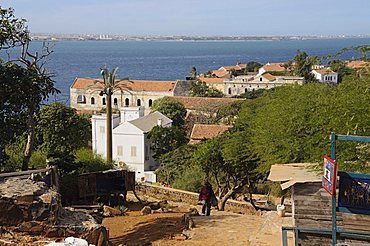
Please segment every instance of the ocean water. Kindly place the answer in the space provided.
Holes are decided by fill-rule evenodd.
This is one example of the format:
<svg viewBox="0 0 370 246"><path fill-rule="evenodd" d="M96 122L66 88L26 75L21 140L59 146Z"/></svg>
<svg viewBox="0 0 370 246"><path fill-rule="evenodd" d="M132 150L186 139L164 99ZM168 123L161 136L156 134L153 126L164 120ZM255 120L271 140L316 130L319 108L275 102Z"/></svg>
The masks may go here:
<svg viewBox="0 0 370 246"><path fill-rule="evenodd" d="M297 50L302 50L313 56L321 56L332 55L344 48L353 46L370 44L370 38L351 39L331 39L284 41L254 41L232 42L220 41L214 42L148 41L63 41L50 43L54 52L50 57L46 66L48 70L55 74L56 86L62 93L50 99L69 104L69 88L76 77L83 77L100 78L100 68L106 66L111 69L115 67L119 67L118 78L161 80L170 80L183 79L188 76L192 66L196 66L198 71L202 73L212 69L217 69L224 65L234 65L239 62L257 61L261 63L274 62L283 62L293 58ZM32 50L38 50L43 43L33 43ZM349 53L340 58L350 59L358 54Z"/></svg>

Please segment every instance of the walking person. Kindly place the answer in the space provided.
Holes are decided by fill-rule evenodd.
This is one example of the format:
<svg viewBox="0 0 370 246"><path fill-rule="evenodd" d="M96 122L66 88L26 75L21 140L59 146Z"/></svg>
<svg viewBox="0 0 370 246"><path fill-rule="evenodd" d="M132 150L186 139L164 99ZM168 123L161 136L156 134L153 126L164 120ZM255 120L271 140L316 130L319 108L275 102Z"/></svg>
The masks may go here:
<svg viewBox="0 0 370 246"><path fill-rule="evenodd" d="M203 202L202 210L202 214L207 215L205 216L210 216L211 206L211 199L213 195L214 197L214 193L211 185L207 180L202 188L201 188L199 196L199 200Z"/></svg>

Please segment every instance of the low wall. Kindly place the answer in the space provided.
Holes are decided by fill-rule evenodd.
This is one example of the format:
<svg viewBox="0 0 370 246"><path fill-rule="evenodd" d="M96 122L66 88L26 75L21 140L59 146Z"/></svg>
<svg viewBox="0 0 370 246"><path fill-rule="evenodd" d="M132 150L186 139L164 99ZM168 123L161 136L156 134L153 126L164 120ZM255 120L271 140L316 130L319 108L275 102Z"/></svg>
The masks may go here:
<svg viewBox="0 0 370 246"><path fill-rule="evenodd" d="M166 200L176 202L183 202L194 205L197 205L199 201L199 194L197 193L181 190L165 187L153 185L145 184L136 185L136 189L139 193L162 200ZM237 201L229 199L226 204L225 209L227 211L242 213L256 213L255 209L251 205L250 203Z"/></svg>

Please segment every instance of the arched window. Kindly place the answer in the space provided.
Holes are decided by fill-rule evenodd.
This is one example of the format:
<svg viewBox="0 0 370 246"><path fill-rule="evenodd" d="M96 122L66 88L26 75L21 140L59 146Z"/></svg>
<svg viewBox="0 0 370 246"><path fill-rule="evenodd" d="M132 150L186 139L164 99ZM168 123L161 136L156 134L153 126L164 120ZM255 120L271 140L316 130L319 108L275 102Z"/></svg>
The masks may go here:
<svg viewBox="0 0 370 246"><path fill-rule="evenodd" d="M149 107L152 107L152 99L149 99Z"/></svg>
<svg viewBox="0 0 370 246"><path fill-rule="evenodd" d="M90 101L92 106L93 105L95 104L95 98L93 97L92 96Z"/></svg>
<svg viewBox="0 0 370 246"><path fill-rule="evenodd" d="M137 106L141 106L141 100L139 99L137 99Z"/></svg>
<svg viewBox="0 0 370 246"><path fill-rule="evenodd" d="M102 98L102 104L105 105L106 105L106 99L104 98Z"/></svg>
<svg viewBox="0 0 370 246"><path fill-rule="evenodd" d="M231 94L231 88L228 89L228 94Z"/></svg>
<svg viewBox="0 0 370 246"><path fill-rule="evenodd" d="M125 106L129 106L129 99L127 97L125 100Z"/></svg>
<svg viewBox="0 0 370 246"><path fill-rule="evenodd" d="M86 104L86 97L83 95L78 95L77 99L77 103L80 104Z"/></svg>
<svg viewBox="0 0 370 246"><path fill-rule="evenodd" d="M248 88L245 88L245 92L246 94L248 90L246 89Z"/></svg>
<svg viewBox="0 0 370 246"><path fill-rule="evenodd" d="M118 105L118 99L116 98L114 98L113 103L114 105Z"/></svg>
<svg viewBox="0 0 370 246"><path fill-rule="evenodd" d="M262 81L262 77L260 77L260 81Z"/></svg>

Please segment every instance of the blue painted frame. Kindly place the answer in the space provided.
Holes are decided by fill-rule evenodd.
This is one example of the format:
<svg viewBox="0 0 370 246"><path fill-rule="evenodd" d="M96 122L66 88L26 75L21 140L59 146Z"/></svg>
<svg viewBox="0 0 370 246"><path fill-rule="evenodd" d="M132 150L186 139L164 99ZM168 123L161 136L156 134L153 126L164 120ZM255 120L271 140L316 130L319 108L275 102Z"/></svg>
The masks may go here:
<svg viewBox="0 0 370 246"><path fill-rule="evenodd" d="M347 213L362 214L370 215L370 174L365 174L346 172L338 172L338 176L340 177L339 189L338 206L338 211ZM367 183L367 187L365 188L360 188L367 196L367 201L362 201L366 203L356 206L357 205L352 205L345 202L345 190L344 190L348 184L349 186L348 182L353 182L355 183L360 182L358 181Z"/></svg>

